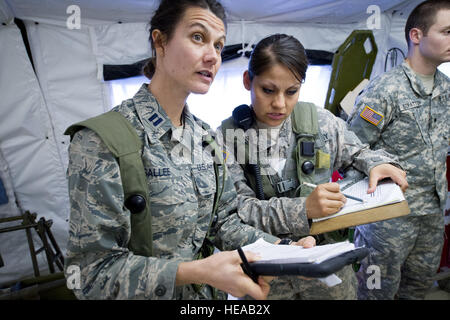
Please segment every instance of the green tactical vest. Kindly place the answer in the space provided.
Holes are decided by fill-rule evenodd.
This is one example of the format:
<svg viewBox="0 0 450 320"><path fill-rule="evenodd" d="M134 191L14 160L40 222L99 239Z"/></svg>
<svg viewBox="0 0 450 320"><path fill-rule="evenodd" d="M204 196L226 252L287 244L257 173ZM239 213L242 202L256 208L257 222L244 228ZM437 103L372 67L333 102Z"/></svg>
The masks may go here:
<svg viewBox="0 0 450 320"><path fill-rule="evenodd" d="M125 202L132 196L140 195L145 200L145 208L138 212L130 213L131 225L131 234L128 248L135 254L149 257L152 256L152 228L148 186L141 154L142 154L143 143L129 121L119 112L111 111L75 124L69 127L64 134L70 135L72 140L75 133L81 129L86 127L96 132L117 160L118 160L124 193ZM223 165L223 180L220 188L218 180L218 170L217 163L215 160L214 167L216 178L216 193L214 201L213 212L210 222L210 227L214 219L219 201L223 191L225 176L225 166ZM223 162L222 154L217 144L212 137L208 134L206 141L214 151L217 160L222 164ZM197 258L204 257L212 253L211 246L205 241ZM209 129L204 123L203 126L205 130Z"/></svg>
<svg viewBox="0 0 450 320"><path fill-rule="evenodd" d="M304 142L314 143L318 135L319 131L317 111L315 104L311 103L301 102L302 103L297 103L293 110L291 119L293 131L296 137L296 142L297 144L295 152L297 167L297 175L300 185L300 197L307 197L313 190L309 187L302 186L302 182L315 183L316 153L314 149L313 149L311 154L307 154L302 148ZM307 174L302 170L302 166L308 162L313 164L314 168L311 173Z"/></svg>
<svg viewBox="0 0 450 320"><path fill-rule="evenodd" d="M295 149L296 173L300 185L295 192L295 196L307 197L314 190L310 187L302 186L303 182L318 184L325 183L329 181L331 174L316 182L316 169L330 169L330 155L321 149L324 144L319 128L317 110L315 104L304 102L298 102L294 108L291 116L292 128L295 135L296 144ZM348 229L342 229L319 235L317 244L323 243L324 240L333 242L338 241L342 241L347 239ZM277 187L278 191L277 193L268 175L261 175L265 199L280 196L280 188ZM221 127L224 139L226 138L226 129L236 129L233 118L231 118L223 121ZM256 180L254 175L246 171L244 166L244 174L252 190L256 190ZM304 142L309 143L317 141L318 138L319 144L312 150L315 152L305 152L308 150L302 150L302 145L305 146ZM302 169L302 165L308 161L315 165L313 169L308 175ZM246 164L249 160L249 152L248 143L246 143L245 156ZM235 152L235 156L237 144L234 140Z"/></svg>

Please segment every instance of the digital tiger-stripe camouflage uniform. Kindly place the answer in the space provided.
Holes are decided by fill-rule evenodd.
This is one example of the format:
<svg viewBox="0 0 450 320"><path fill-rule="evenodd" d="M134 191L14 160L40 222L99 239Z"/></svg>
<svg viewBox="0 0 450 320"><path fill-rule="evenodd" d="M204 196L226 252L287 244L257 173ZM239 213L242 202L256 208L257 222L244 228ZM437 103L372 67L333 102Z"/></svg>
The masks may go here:
<svg viewBox="0 0 450 320"><path fill-rule="evenodd" d="M427 291L431 286L439 265L443 242L444 221L443 216L447 197L446 160L450 136L449 131L450 83L448 78L437 69L432 90L428 92L422 81L405 60L403 64L373 80L360 96L348 121L350 127L362 141L370 144L373 149L383 149L397 156L401 165L407 173L409 187L404 194L412 212L407 216L357 227L355 234L355 244L368 246L371 251L369 258L365 260L357 275L359 282L358 296L362 299L392 299L396 296L402 299L423 299ZM373 283L368 286L367 282L373 273L366 270L371 265L379 266L381 273L381 287L377 288Z"/></svg>
<svg viewBox="0 0 450 320"><path fill-rule="evenodd" d="M296 197L296 190L299 186L295 156L296 137L292 129L292 113L281 126L278 137L274 139L269 139L265 148L253 147L260 155L258 159L269 158L265 155L278 155L286 161L280 177L268 163L260 163L261 173L269 176L275 191L277 182L285 181L293 182L291 190L277 195L266 200L259 200L246 177L245 164L238 161L239 151L234 151L234 142L227 140L227 129L237 129L232 118L224 120L219 131L229 152L227 163L230 174L233 178L238 195L238 214L244 222L281 238L287 237L296 240L301 237L309 234L309 225L305 207L306 197ZM355 169L368 175L372 168L383 163L397 164L396 159L382 150L374 151L370 150L366 144L361 143L354 133L348 130L344 121L325 109L317 107L319 133L316 138L315 143L316 153L320 149L323 155L329 155L329 160L316 167L314 181L317 184L330 182L334 171L340 169L350 170ZM279 277L272 281L268 299L285 299L308 300L318 299L337 300L354 300L357 296L357 280L352 266L348 265L336 273L343 282L331 287L317 279L305 279L287 276ZM319 245L345 240L336 232L321 235ZM243 146L252 139L237 140L237 147ZM250 130L260 132L256 120ZM235 138L240 139L238 133Z"/></svg>
<svg viewBox="0 0 450 320"><path fill-rule="evenodd" d="M74 291L78 299L195 299L201 297L192 290L192 286L175 287L175 277L179 263L193 260L201 247L210 226L216 183L212 157L202 146L202 136L207 133L201 126L201 122L184 108L184 131L176 130L167 115L144 84L133 98L112 109L121 113L130 121L144 144L142 157L149 185L153 238L153 257L146 257L133 254L127 247L130 236L130 213L124 206L124 197L118 163L98 136L88 128L77 132L70 145L68 175L71 210L68 249L65 267L67 277L67 268L72 265L81 268L81 288ZM216 247L222 250L230 250L253 242L262 237L273 244L277 238L242 223L236 213L236 193L231 180L227 177L216 220L213 224L210 232ZM193 156L204 160L200 163L193 163Z"/></svg>

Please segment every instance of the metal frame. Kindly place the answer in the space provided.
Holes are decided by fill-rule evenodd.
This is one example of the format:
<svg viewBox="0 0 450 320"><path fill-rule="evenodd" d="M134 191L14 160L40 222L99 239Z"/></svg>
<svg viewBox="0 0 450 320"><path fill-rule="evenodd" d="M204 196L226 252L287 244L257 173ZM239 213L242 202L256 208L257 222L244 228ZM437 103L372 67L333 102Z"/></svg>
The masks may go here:
<svg viewBox="0 0 450 320"><path fill-rule="evenodd" d="M22 224L3 228L0 228L0 233L10 232L20 230L25 230L30 252L35 277L40 276L39 266L37 260L37 255L44 251L45 253L50 273L55 273L55 263L60 271L63 271L64 265L64 257L50 229L53 222L42 217L36 222L37 214L27 211L22 215L12 217L2 218L0 220L0 224L9 222L22 220ZM42 242L42 246L36 251L32 236L31 229L35 229Z"/></svg>

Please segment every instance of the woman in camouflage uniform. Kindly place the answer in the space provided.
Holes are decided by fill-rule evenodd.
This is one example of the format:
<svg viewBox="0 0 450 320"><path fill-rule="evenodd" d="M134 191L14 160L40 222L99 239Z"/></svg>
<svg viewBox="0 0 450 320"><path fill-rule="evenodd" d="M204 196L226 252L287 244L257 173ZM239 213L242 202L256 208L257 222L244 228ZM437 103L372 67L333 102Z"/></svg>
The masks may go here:
<svg viewBox="0 0 450 320"><path fill-rule="evenodd" d="M323 108L311 107L317 110L318 133L297 151L296 146L301 138L294 134L292 113L297 104L301 85L305 77L308 62L305 51L301 43L292 36L277 34L263 39L256 45L250 58L248 70L244 72L243 79L245 88L250 91L252 105L249 109L248 118L254 118L248 129L254 130L259 140L253 149L251 139L235 140L238 119L232 117L222 122L221 130L228 151L235 156L229 156L228 166L238 193L238 214L245 222L274 235L296 239L309 233L308 219L323 217L337 212L344 204L346 200L337 183L330 183L332 173L339 169L356 169L370 177L369 192L374 192L378 181L389 176L405 190L407 184L404 171L390 164L396 164L394 158L382 150L373 151L346 128L346 123ZM356 299L356 278L351 267L347 266L336 274L344 281L340 284L330 288L318 280L302 280L297 278L283 277L273 282L269 297L277 299ZM264 185L263 199L257 197L253 174L249 172L247 163L239 161L239 147L246 146L257 153L252 159L258 159L262 176L268 177L269 183ZM306 123L306 127L314 127L314 120L309 116L296 121ZM337 241L333 234L325 234L320 244ZM313 182L319 186L314 189L300 184L306 181ZM299 170L305 170L302 174L307 180L299 181ZM263 138L267 140L268 144L261 144ZM295 157L303 159L300 165ZM312 149L308 151L302 149L308 146ZM253 155L249 154L245 160L249 160ZM299 106L306 109L308 104Z"/></svg>

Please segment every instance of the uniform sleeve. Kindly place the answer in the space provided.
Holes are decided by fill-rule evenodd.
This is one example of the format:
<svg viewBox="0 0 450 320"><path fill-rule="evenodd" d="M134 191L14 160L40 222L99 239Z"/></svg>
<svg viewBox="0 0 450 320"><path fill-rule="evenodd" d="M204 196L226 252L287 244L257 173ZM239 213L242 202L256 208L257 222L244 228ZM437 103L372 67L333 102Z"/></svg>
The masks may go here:
<svg viewBox="0 0 450 320"><path fill-rule="evenodd" d="M241 246L242 246L252 243L261 238L268 242L273 243L279 239L279 238L267 233L252 226L242 219L240 215L237 212L237 196L233 181L229 173L229 170L226 170L226 176L223 193L219 203L217 218L217 223L213 226L212 231L215 236L215 245L221 250L234 250ZM221 171L220 177L222 177L223 171Z"/></svg>
<svg viewBox="0 0 450 320"><path fill-rule="evenodd" d="M281 237L289 237L295 239L309 234L309 226L305 207L306 197L291 198L285 197L273 197L268 200L258 200L255 193L250 187L244 174L242 167L238 163L234 162L229 164L228 169L233 178L234 184L238 195L237 199L238 203L238 216L245 222L257 228L274 235Z"/></svg>
<svg viewBox="0 0 450 320"><path fill-rule="evenodd" d="M116 161L106 148L97 135L88 129L84 129L75 135L69 149L69 165L68 170L69 192L71 209L70 213L68 249L65 267L66 275L68 266L75 266L81 271L80 288L75 288L74 292L79 299L172 299L174 295L175 279L179 261L174 260L160 259L135 255L128 250L127 245L130 238L130 213L122 206L124 198L119 169Z"/></svg>
<svg viewBox="0 0 450 320"><path fill-rule="evenodd" d="M326 126L329 128L333 128L336 141L335 140L336 150L336 157L333 166L333 170L343 169L345 170L351 166L356 169L364 173L368 176L372 168L378 165L387 163L400 166L397 157L388 153L382 149L375 150L371 150L368 143L363 143L355 133L348 128L346 123L341 119L329 113ZM329 119L331 115L334 119ZM324 127L322 123L320 127Z"/></svg>
<svg viewBox="0 0 450 320"><path fill-rule="evenodd" d="M347 121L350 130L354 132L362 142L368 144L372 148L381 137L382 132L385 126L390 122L392 115L391 108L392 104L385 98L381 96L380 91L376 85L370 85L365 90L358 98L356 102L351 115ZM382 117L382 118L378 124L376 119L371 118L370 108ZM368 110L368 114L364 112Z"/></svg>

